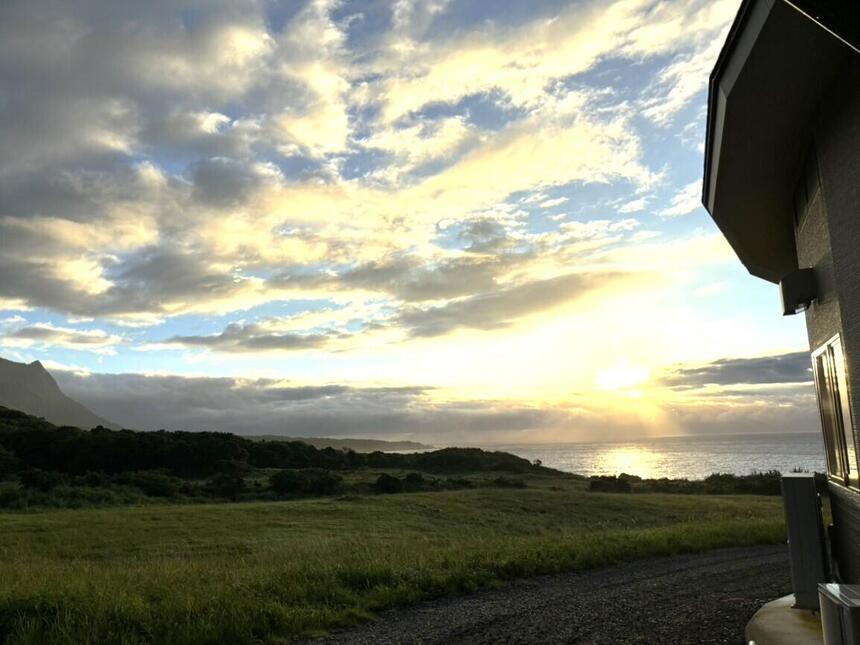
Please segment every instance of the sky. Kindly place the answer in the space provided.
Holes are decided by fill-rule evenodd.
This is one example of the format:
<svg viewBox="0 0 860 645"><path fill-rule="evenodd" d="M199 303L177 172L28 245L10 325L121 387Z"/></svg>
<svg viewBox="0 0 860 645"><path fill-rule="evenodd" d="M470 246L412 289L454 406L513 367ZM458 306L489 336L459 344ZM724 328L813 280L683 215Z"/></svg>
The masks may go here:
<svg viewBox="0 0 860 645"><path fill-rule="evenodd" d="M131 427L411 439L439 444L579 441L693 433L815 431L817 419L803 320L781 317L776 286L750 277L700 205L707 79L739 3L735 0L414 1L182 0L8 0L0 4L0 356L17 361L43 361L67 393L113 421Z"/></svg>

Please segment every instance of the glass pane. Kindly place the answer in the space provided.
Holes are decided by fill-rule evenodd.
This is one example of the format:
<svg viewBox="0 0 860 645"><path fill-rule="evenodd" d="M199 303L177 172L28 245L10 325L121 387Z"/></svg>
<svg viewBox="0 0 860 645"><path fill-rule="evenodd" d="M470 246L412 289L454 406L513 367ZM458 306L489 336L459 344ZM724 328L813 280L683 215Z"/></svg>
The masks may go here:
<svg viewBox="0 0 860 645"><path fill-rule="evenodd" d="M815 380L817 389L828 468L829 474L836 477L843 477L838 445L835 429L835 416L833 412L833 406L829 380L829 352L825 350L814 357Z"/></svg>
<svg viewBox="0 0 860 645"><path fill-rule="evenodd" d="M833 359L833 369L836 379L835 381L838 393L837 399L839 406L839 421L842 428L844 444L847 458L846 465L846 473L857 473L856 445L850 411L850 405L845 375L845 369L844 358L841 346L841 342L837 339L832 345Z"/></svg>

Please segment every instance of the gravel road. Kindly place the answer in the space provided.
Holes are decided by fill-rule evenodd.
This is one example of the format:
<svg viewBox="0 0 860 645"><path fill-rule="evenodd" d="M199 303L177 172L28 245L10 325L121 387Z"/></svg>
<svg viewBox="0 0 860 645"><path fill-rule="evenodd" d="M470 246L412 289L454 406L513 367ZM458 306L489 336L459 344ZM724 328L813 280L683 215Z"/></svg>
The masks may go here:
<svg viewBox="0 0 860 645"><path fill-rule="evenodd" d="M694 555L650 559L598 570L540 577L495 590L426 602L411 608L384 612L375 623L312 641L316 645L324 644L398 645L412 643L428 645L507 644L542 644L569 643L601 645L637 643L652 645L743 643L743 626L765 601L790 593L790 583L787 547L783 545L722 549Z"/></svg>

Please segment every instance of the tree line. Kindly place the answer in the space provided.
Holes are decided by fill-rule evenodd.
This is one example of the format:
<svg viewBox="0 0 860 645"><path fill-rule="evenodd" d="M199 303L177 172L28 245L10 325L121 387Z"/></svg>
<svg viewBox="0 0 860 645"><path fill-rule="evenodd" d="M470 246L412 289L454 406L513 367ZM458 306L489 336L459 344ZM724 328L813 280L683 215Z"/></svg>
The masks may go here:
<svg viewBox="0 0 860 645"><path fill-rule="evenodd" d="M251 468L350 470L368 468L416 470L431 473L482 472L489 471L523 473L541 469L527 460L503 452L492 452L474 448L448 448L430 452L406 454L376 452L365 453L329 448L320 449L299 441L255 441L231 433L209 432L113 430L99 426L89 430L66 426L57 427L46 421L15 410L0 407L0 475L35 469L74 475L98 472L112 475L129 472L159 470L181 478L207 477L215 474Z"/></svg>

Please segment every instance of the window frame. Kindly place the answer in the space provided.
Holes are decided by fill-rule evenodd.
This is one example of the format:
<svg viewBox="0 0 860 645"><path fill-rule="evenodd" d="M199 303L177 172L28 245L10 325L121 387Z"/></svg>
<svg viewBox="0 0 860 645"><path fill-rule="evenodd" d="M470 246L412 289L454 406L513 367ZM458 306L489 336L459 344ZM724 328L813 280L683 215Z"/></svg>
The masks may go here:
<svg viewBox="0 0 860 645"><path fill-rule="evenodd" d="M858 439L853 419L843 344L840 334L836 334L817 348L811 355L814 378L826 456L828 478L842 485L860 490L860 478L858 478Z"/></svg>

